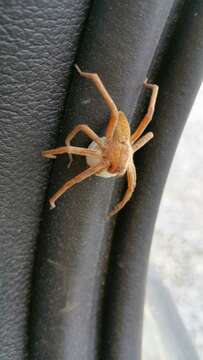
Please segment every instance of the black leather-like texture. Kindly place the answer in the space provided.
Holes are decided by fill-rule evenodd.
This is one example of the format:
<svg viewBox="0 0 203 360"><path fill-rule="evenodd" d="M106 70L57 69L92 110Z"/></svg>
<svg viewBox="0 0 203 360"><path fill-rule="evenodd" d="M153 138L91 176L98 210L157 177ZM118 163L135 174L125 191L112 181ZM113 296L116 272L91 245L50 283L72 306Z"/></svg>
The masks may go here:
<svg viewBox="0 0 203 360"><path fill-rule="evenodd" d="M0 1L0 139L0 275L0 359L22 360L27 354L28 332L27 328L31 294L31 281L35 246L51 164L43 160L40 155L40 151L45 147L55 146L58 135L58 124L63 112L65 98L68 87L70 75L70 69L90 3L86 0L39 1L31 0L19 1Z"/></svg>
<svg viewBox="0 0 203 360"><path fill-rule="evenodd" d="M2 359L21 359L26 356L27 337L29 336L29 359L92 360L100 359L119 360L141 360L142 317L146 274L153 227L163 188L179 137L201 80L202 64L202 34L200 14L202 7L201 1L188 1L164 0L93 1L88 13L89 1L29 1L25 3L18 2L9 7L2 3L1 35L3 47L1 59L4 65L2 75L2 121L0 138L1 146L1 191L3 195L1 215L1 269L3 298L0 303L1 323ZM58 145L63 145L66 134L77 124L86 123L99 134L103 134L108 120L109 112L93 85L79 76L70 66L75 60L83 70L98 73L118 106L125 112L134 128L147 108L142 84L146 76L160 84L160 92L155 115L151 127L156 137L135 158L138 175L138 184L132 200L118 216L107 222L105 216L120 198L125 185L125 179L114 180L92 177L68 191L58 202L55 210L49 212L48 197L67 180L82 171L86 166L84 158L75 157L71 169L67 168L67 156L62 156L53 161L41 158L38 152L54 147L59 133ZM79 133L73 144L88 146L90 140ZM50 185L44 199L51 167ZM31 276L34 254L35 260L32 285ZM65 112L63 107L66 95ZM32 290L30 307L30 290Z"/></svg>

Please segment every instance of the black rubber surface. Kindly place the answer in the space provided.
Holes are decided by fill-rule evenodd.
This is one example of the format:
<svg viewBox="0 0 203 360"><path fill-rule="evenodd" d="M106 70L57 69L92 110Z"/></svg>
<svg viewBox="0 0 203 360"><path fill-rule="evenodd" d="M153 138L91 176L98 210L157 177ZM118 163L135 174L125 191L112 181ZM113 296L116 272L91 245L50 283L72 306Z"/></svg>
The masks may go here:
<svg viewBox="0 0 203 360"><path fill-rule="evenodd" d="M203 61L202 14L203 7L201 2L191 1L186 4L182 10L181 16L158 71L155 81L161 86L155 115L151 127L155 135L153 141L141 152L136 154L135 161L137 165L138 179L137 190L134 194L132 200L120 215L115 232L111 257L111 265L109 271L109 283L103 321L104 327L103 336L104 358L119 360L123 359L134 360L140 359L142 326L142 313L144 298L147 265L154 225L162 192L178 141L197 92L202 80Z"/></svg>
<svg viewBox="0 0 203 360"><path fill-rule="evenodd" d="M95 359L98 349L99 329L101 325L98 312L101 307L101 298L103 289L102 278L106 269L106 257L115 220L107 222L105 218L110 209L114 183L112 179L105 180L101 178L92 177L71 190L59 201L56 209L51 212L47 209L40 234L39 245L39 254L37 266L35 295L33 305L34 316L37 321L34 330L34 342L32 350L35 358L46 357L50 359L61 358L65 352L66 356L73 360L80 359ZM92 7L81 42L76 61L83 69L98 73L120 109L124 110L128 116L133 114L137 100L142 89L142 85L156 49L172 2L152 2L145 4L129 0L122 4L115 1L96 1ZM59 144L63 144L66 135L77 123L87 123L98 133L106 127L108 116L108 110L92 85L80 77L75 71L67 101L67 107ZM85 168L85 160L78 157L69 171L67 169L67 157L63 156L55 161L53 173L51 179L50 194L54 192L67 178L71 178ZM89 139L78 136L75 143L85 146L89 145ZM117 202L122 193L118 194L113 200ZM123 21L127 17L129 21Z"/></svg>
<svg viewBox="0 0 203 360"><path fill-rule="evenodd" d="M1 239L0 260L2 285L0 305L1 339L0 337L1 359L21 359L27 356L27 340L29 335L29 359L77 359L139 360L141 348L142 318L146 274L151 238L161 195L178 140L201 81L203 37L201 16L202 2L189 0L183 7L183 1L167 0L128 1L123 2L103 0L94 1L90 5L87 1L33 2L29 0L25 4L21 1L10 6L1 3L1 58L2 65L1 98L2 106L0 142L1 170L0 180L1 198ZM86 166L84 158L75 157L71 169L67 169L67 158L62 156L55 161L41 158L39 151L55 147L61 116L59 145L63 145L66 134L78 123L85 123L92 127L98 134L102 134L108 121L108 110L92 85L82 78L70 67L75 60L84 70L98 73L120 109L126 112L134 127L139 121L143 112L143 82L146 76L160 84L160 93L155 116L151 127L156 137L136 157L138 184L132 200L117 218L106 222L105 216L122 195L124 179L116 180L92 177L69 191L59 200L55 210L48 211L48 197L68 179L82 171ZM74 144L87 146L90 140L79 134ZM53 168L45 201L44 197L51 167ZM35 264L32 285L30 279L35 254ZM62 112L66 95L65 113Z"/></svg>

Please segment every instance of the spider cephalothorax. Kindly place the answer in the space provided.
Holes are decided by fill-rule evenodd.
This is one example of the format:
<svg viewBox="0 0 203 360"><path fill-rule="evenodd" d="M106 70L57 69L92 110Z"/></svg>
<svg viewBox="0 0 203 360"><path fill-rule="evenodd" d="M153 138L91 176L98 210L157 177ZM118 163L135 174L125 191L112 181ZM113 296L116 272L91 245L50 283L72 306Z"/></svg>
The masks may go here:
<svg viewBox="0 0 203 360"><path fill-rule="evenodd" d="M72 161L72 154L86 156L87 162L89 168L67 182L49 199L51 207L54 208L56 200L67 190L78 183L94 174L98 176L108 177L115 176L119 176L127 174L128 188L122 200L109 215L111 216L117 213L129 201L136 186L136 171L133 159L133 154L148 142L153 137L153 133L149 132L141 137L143 133L153 116L156 101L158 92L158 86L154 84L150 84L145 80L144 85L152 90L152 93L148 110L138 127L132 135L130 130L129 123L124 113L118 110L117 107L107 91L99 77L96 73L92 73L82 72L76 64L75 66L80 75L89 79L93 82L108 106L111 112L110 118L105 135L105 137L99 138L95 132L86 125L82 124L75 127L72 131L66 138L65 142L66 146L60 147L55 149L42 152L42 155L49 158L55 158L57 155L67 153L70 158L69 166ZM93 141L88 148L74 147L69 144L74 136L80 131L84 132Z"/></svg>

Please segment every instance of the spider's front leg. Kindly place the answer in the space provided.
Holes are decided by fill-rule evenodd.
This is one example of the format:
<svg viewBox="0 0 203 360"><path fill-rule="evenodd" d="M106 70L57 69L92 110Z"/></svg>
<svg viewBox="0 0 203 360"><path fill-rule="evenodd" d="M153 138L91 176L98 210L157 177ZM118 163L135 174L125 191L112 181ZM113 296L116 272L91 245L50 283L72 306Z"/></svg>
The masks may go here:
<svg viewBox="0 0 203 360"><path fill-rule="evenodd" d="M149 132L147 133L141 137L132 145L133 153L134 153L144 146L145 144L151 140L154 136L152 132Z"/></svg>

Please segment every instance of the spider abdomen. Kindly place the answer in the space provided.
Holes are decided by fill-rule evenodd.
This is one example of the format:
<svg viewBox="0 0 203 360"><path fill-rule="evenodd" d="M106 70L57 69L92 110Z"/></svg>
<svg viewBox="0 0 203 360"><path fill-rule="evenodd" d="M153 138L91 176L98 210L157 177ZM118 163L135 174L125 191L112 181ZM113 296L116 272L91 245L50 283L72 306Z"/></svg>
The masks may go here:
<svg viewBox="0 0 203 360"><path fill-rule="evenodd" d="M105 139L107 138L103 136L100 140L104 146L103 150L93 141L89 146L89 148L96 150L101 154L101 157L95 158L87 156L86 159L89 166L96 165L103 160L108 160L110 164L108 168L96 174L97 176L108 177L118 176L122 175L126 172L129 161L132 156L132 150L130 144L126 143L123 144L119 142Z"/></svg>

